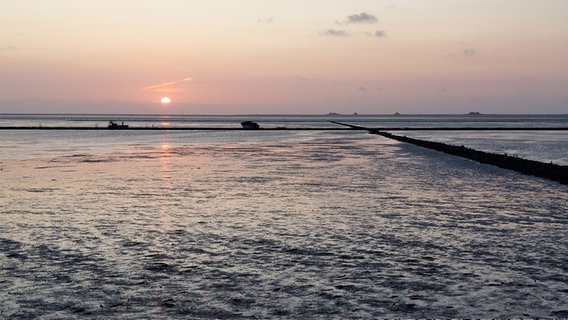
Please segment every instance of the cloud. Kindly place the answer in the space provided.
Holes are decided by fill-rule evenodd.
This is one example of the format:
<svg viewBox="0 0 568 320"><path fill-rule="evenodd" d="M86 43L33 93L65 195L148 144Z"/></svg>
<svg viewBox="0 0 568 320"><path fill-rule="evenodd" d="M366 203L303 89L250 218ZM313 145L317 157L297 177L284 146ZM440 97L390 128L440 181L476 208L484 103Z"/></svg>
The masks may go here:
<svg viewBox="0 0 568 320"><path fill-rule="evenodd" d="M167 88L175 86L181 83L188 82L193 80L193 78L189 77L188 77L175 81L163 82L158 84L152 85L147 86L142 88L142 90L150 90Z"/></svg>
<svg viewBox="0 0 568 320"><path fill-rule="evenodd" d="M384 30L377 30L373 35L373 36L378 38L382 38L386 37L386 34Z"/></svg>
<svg viewBox="0 0 568 320"><path fill-rule="evenodd" d="M257 20L257 23L262 24L269 24L273 22L274 20L273 16L268 18L261 18Z"/></svg>
<svg viewBox="0 0 568 320"><path fill-rule="evenodd" d="M447 54L446 57L453 59L462 58L472 58L477 56L478 55L478 51L476 49L472 48L466 48L462 50L464 51L459 52L455 52Z"/></svg>
<svg viewBox="0 0 568 320"><path fill-rule="evenodd" d="M329 29L323 33L327 36L340 37L348 37L351 35L349 31L343 30Z"/></svg>
<svg viewBox="0 0 568 320"><path fill-rule="evenodd" d="M369 37L383 38L386 37L386 32L383 30L377 30L377 31L373 33L369 32L364 32L365 35Z"/></svg>
<svg viewBox="0 0 568 320"><path fill-rule="evenodd" d="M463 56L469 57L473 57L473 56L477 55L477 50L473 48L465 48L463 52Z"/></svg>
<svg viewBox="0 0 568 320"><path fill-rule="evenodd" d="M402 6L401 6L398 4L390 4L392 5L388 5L384 7L389 10L393 10L402 11L400 12L406 11L406 8Z"/></svg>
<svg viewBox="0 0 568 320"><path fill-rule="evenodd" d="M378 23L378 21L377 17L371 14L364 12L361 13L347 16L345 20L336 22L339 24L357 24L374 23Z"/></svg>
<svg viewBox="0 0 568 320"><path fill-rule="evenodd" d="M358 87L358 91L365 92L369 90L365 87L363 86L359 86L361 87Z"/></svg>

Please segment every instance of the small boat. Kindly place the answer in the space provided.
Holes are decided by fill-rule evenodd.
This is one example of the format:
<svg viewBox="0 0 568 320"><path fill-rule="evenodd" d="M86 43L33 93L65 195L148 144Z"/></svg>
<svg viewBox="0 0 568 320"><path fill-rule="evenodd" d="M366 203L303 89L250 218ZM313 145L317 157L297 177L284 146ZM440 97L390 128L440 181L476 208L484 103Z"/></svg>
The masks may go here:
<svg viewBox="0 0 568 320"><path fill-rule="evenodd" d="M241 122L243 129L251 129L253 130L260 129L260 127L257 123L250 121L243 121L245 122Z"/></svg>
<svg viewBox="0 0 568 320"><path fill-rule="evenodd" d="M123 123L125 122L118 123L111 120L110 122L109 120L108 128L111 129L124 129L129 127L129 125L125 124Z"/></svg>

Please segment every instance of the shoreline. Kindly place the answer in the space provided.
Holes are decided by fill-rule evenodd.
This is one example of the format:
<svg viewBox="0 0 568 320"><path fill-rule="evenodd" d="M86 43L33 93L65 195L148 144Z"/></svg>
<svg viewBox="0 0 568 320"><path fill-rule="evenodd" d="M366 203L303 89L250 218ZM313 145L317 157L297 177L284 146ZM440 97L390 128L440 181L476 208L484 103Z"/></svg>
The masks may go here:
<svg viewBox="0 0 568 320"><path fill-rule="evenodd" d="M370 128L353 125L344 124L337 122L332 122L346 127L329 128L323 127L319 128L315 127L281 128L276 127L270 128L249 129L238 127L137 127L119 128L97 127L58 126L50 127L48 126L0 126L0 130L94 130L103 130L124 131L133 130L184 131L200 130L215 131L271 131L294 130L299 131L303 130L308 131L348 131L352 130L369 131L568 131L568 127L418 127L414 128L410 127L400 127Z"/></svg>

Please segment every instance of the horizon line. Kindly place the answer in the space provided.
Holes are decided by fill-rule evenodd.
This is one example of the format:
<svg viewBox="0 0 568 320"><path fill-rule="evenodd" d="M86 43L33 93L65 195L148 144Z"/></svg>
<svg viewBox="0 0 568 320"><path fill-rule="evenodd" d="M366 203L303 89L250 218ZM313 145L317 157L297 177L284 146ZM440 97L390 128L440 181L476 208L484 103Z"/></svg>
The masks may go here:
<svg viewBox="0 0 568 320"><path fill-rule="evenodd" d="M332 117L347 116L355 117L359 116L363 117L374 116L391 116L395 117L416 116L468 116L472 117L497 116L568 116L568 113L397 113L338 113L334 112L328 113L250 113L218 114L186 114L172 113L168 114L152 113L62 113L58 112L54 113L49 113L13 112L0 112L0 115L78 115L101 116L161 116L184 117L207 116L291 116L295 116L299 117L304 116L328 116Z"/></svg>

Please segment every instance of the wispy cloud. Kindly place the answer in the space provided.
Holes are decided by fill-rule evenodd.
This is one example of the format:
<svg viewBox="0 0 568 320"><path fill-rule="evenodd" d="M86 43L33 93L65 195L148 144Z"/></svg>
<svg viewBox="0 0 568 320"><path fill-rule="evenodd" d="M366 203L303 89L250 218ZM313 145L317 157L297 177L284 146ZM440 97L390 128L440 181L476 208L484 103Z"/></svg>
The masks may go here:
<svg viewBox="0 0 568 320"><path fill-rule="evenodd" d="M338 24L361 24L378 23L378 21L377 17L371 14L364 12L363 12L359 14L355 14L347 16L345 20L335 22Z"/></svg>
<svg viewBox="0 0 568 320"><path fill-rule="evenodd" d="M273 22L274 20L274 18L273 17L270 17L266 18L261 18L257 20L257 23L262 24L269 24Z"/></svg>
<svg viewBox="0 0 568 320"><path fill-rule="evenodd" d="M15 51L16 49L16 47L14 46L2 46L4 47L0 47L0 51Z"/></svg>
<svg viewBox="0 0 568 320"><path fill-rule="evenodd" d="M464 48L463 55L466 57L472 57L476 55L477 55L477 50L473 48L466 48L465 50Z"/></svg>
<svg viewBox="0 0 568 320"><path fill-rule="evenodd" d="M189 82L193 80L193 78L189 77L188 77L175 81L163 82L158 84L152 85L147 86L142 88L142 90L150 90L166 88L172 87L185 82Z"/></svg>
<svg viewBox="0 0 568 320"><path fill-rule="evenodd" d="M386 30L378 30L374 32L376 33L366 32L364 33L370 37L381 38L385 38L387 35L385 31Z"/></svg>
<svg viewBox="0 0 568 320"><path fill-rule="evenodd" d="M478 56L478 52L477 49L471 48L466 48L462 50L464 51L458 52L450 53L446 55L449 58L472 58Z"/></svg>
<svg viewBox="0 0 568 320"><path fill-rule="evenodd" d="M348 37L351 35L349 31L343 30L331 29L326 30L323 34L327 36L340 37Z"/></svg>

